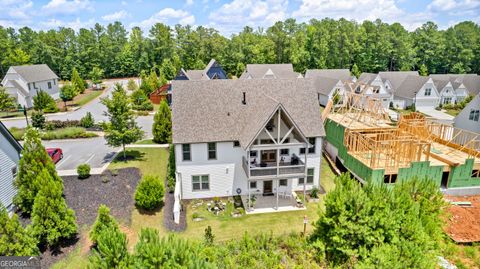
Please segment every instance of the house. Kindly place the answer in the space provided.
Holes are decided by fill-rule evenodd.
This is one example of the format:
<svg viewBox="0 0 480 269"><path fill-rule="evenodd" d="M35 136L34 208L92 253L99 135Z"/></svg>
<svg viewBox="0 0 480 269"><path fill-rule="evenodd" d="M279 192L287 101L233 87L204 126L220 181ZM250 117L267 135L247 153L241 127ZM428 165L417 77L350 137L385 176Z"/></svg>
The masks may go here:
<svg viewBox="0 0 480 269"><path fill-rule="evenodd" d="M345 84L341 80L332 78L320 77L316 76L313 80L314 89L317 93L317 97L319 104L325 107L330 99L339 100L333 102L335 103L340 102L345 91Z"/></svg>
<svg viewBox="0 0 480 269"><path fill-rule="evenodd" d="M457 102L463 101L466 97L470 95L474 96L480 92L480 76L473 74L433 74L429 76L436 80L442 80L451 82L453 87L455 91L456 99Z"/></svg>
<svg viewBox="0 0 480 269"><path fill-rule="evenodd" d="M340 80L345 83L345 82L349 82L351 81L355 82L356 80L355 76L351 75L350 70L348 69L311 69L307 70L304 77L307 78L311 78L322 77L335 79Z"/></svg>
<svg viewBox="0 0 480 269"><path fill-rule="evenodd" d="M458 128L464 129L476 133L480 133L480 93L475 96L455 118L454 121L454 126Z"/></svg>
<svg viewBox="0 0 480 269"><path fill-rule="evenodd" d="M292 64L247 64L246 69L242 74L239 79L287 79L302 78L302 75L300 73L294 72Z"/></svg>
<svg viewBox="0 0 480 269"><path fill-rule="evenodd" d="M8 211L12 211L13 207L13 198L16 194L16 190L13 184L15 178L17 174L17 168L19 164L22 147L14 138L5 126L0 121L0 202Z"/></svg>
<svg viewBox="0 0 480 269"><path fill-rule="evenodd" d="M59 98L58 76L45 64L38 65L16 66L10 66L7 72L1 83L10 95L15 98L16 102L20 105L29 108L33 107L33 98L39 90L45 91L55 99Z"/></svg>
<svg viewBox="0 0 480 269"><path fill-rule="evenodd" d="M440 95L436 88L432 78L420 76L407 76L401 85L395 89L394 100L393 102L395 107L398 107L404 109L415 104L416 109L429 108L435 108L439 105L440 101Z"/></svg>
<svg viewBox="0 0 480 269"><path fill-rule="evenodd" d="M152 92L149 96L150 101L154 104L160 104L162 100L167 100L168 103L170 103L168 92L171 87L171 84L165 84L158 89Z"/></svg>
<svg viewBox="0 0 480 269"><path fill-rule="evenodd" d="M182 68L174 79L175 80L199 80L222 79L227 79L227 75L221 66L215 59L211 59L207 66L202 70L185 70Z"/></svg>
<svg viewBox="0 0 480 269"><path fill-rule="evenodd" d="M381 100L383 108L389 108L390 104L393 100L393 87L388 79L383 79L379 74L369 73L362 73L357 80L357 88L363 86L361 92L368 96ZM357 94L361 90L356 90Z"/></svg>
<svg viewBox="0 0 480 269"><path fill-rule="evenodd" d="M451 81L432 78L432 80L439 93L440 97L440 103L441 105L450 104L455 104L457 101L457 95L454 87ZM461 84L456 83L457 88L459 88Z"/></svg>
<svg viewBox="0 0 480 269"><path fill-rule="evenodd" d="M312 80L286 79L237 79L239 80L183 81L176 81L172 83L174 103L172 110L172 126L176 165L177 182L180 186L180 199L190 199L220 197L239 195L244 199L253 195L259 199L274 195L277 202L271 206L278 209L279 201L291 201L283 199L294 196L293 191L305 191L320 185L320 166L324 131L316 94L312 89Z"/></svg>

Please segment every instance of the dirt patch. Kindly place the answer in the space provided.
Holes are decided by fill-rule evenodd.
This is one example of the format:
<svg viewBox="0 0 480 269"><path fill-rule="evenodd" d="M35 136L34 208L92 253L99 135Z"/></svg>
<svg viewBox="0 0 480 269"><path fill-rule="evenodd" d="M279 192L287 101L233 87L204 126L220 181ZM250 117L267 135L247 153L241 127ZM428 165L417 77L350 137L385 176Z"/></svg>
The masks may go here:
<svg viewBox="0 0 480 269"><path fill-rule="evenodd" d="M132 210L134 206L133 196L137 185L141 177L139 169L135 168L126 168L124 169L118 169L115 177L110 171L106 171L101 175L94 175L86 179L81 180L76 176L63 177L64 185L64 193L67 204L75 211L78 226L80 231L84 227L88 227L92 225L96 218L99 205L104 204L109 207L113 216L121 223L127 225L129 224ZM48 268L57 261L64 258L79 245L79 241L82 246L81 253L87 253L90 249L90 242L87 231L79 237L63 242L59 248L52 250L42 250L41 261L42 268Z"/></svg>
<svg viewBox="0 0 480 269"><path fill-rule="evenodd" d="M463 243L472 242L480 242L480 195L473 196L463 196L459 197L453 196L445 196L445 200L458 202L462 201L471 202L472 206L468 207L455 205L450 205L447 210L449 214L445 231L454 241Z"/></svg>

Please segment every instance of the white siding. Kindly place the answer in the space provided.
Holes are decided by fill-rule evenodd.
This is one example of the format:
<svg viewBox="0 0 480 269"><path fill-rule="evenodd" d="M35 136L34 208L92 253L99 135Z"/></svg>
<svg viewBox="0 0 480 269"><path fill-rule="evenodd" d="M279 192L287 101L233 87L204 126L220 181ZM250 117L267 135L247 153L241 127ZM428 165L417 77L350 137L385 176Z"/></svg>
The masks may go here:
<svg viewBox="0 0 480 269"><path fill-rule="evenodd" d="M5 137L0 136L0 203L9 209L11 209L12 204L12 200L16 193L16 191L13 185L13 179L12 168L18 166L19 159L19 155L13 146L9 143Z"/></svg>
<svg viewBox="0 0 480 269"><path fill-rule="evenodd" d="M438 106L440 101L440 99L439 94L434 84L433 83L432 79L429 79L421 88L416 95L415 102L415 106L418 107L425 107L434 108ZM431 95L429 96L425 96L425 90L428 88L432 89L431 90Z"/></svg>
<svg viewBox="0 0 480 269"><path fill-rule="evenodd" d="M480 134L480 121L474 121L469 119L470 111L473 109L480 109L480 94L479 94L460 112L454 120L454 127L466 130Z"/></svg>

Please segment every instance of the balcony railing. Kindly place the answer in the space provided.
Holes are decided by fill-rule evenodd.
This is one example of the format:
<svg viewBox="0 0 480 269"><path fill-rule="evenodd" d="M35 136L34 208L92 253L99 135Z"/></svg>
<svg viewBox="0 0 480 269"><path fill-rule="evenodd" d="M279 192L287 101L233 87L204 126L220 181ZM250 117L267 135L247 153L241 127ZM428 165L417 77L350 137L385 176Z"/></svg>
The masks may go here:
<svg viewBox="0 0 480 269"><path fill-rule="evenodd" d="M276 162L263 162L259 164L249 163L243 155L242 159L243 159L242 165L246 174L250 178L275 177L279 177L300 176L305 174L305 163L299 159L296 155L292 155L292 159L295 161L285 162L279 162L278 167Z"/></svg>

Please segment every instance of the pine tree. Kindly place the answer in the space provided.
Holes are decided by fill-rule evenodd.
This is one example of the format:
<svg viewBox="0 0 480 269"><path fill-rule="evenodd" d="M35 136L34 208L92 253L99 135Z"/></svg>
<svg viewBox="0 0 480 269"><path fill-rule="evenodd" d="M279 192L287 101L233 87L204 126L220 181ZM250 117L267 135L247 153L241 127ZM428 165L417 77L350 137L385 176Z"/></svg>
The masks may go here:
<svg viewBox="0 0 480 269"><path fill-rule="evenodd" d="M34 109L36 110L50 113L59 111L58 110L58 109L54 99L46 92L42 90L38 90L36 96L33 97L34 105Z"/></svg>
<svg viewBox="0 0 480 269"><path fill-rule="evenodd" d="M26 131L24 138L24 143L22 153L22 158L20 159L18 173L17 177L14 182L17 192L16 196L14 198L14 202L20 209L24 213L28 214L31 212L34 200L39 190L40 186L44 184L45 179L39 176L45 168L49 175L56 182L62 183L62 179L58 176L53 163L42 144L38 131L33 128L29 127Z"/></svg>
<svg viewBox="0 0 480 269"><path fill-rule="evenodd" d="M141 139L143 135L142 131L135 121L135 117L131 108L131 104L126 92L121 84L116 84L111 98L103 98L101 102L106 106L107 110L106 114L109 118L109 122L104 123L103 127L106 134L105 138L108 144L116 147L122 145L124 161L126 158L125 145L133 143Z"/></svg>
<svg viewBox="0 0 480 269"><path fill-rule="evenodd" d="M10 218L5 208L0 205L0 256L29 256L38 255L39 251L37 247L37 242L35 238L31 236L28 230L24 229L19 220L17 215L15 214Z"/></svg>
<svg viewBox="0 0 480 269"><path fill-rule="evenodd" d="M119 230L112 227L108 227L99 234L97 244L92 254L89 259L88 268L106 268L104 269L113 268L129 268L131 264L130 256L128 252L126 235ZM145 268L145 267L137 267L140 268ZM153 267L146 267L149 268Z"/></svg>
<svg viewBox="0 0 480 269"><path fill-rule="evenodd" d="M361 74L361 72L357 65L358 64L353 64L352 68L351 69L351 74L355 76L357 78L359 78Z"/></svg>
<svg viewBox="0 0 480 269"><path fill-rule="evenodd" d="M100 68L95 66L89 74L91 80L96 89L100 88L100 84L102 83L102 77L104 76L104 72L103 69Z"/></svg>
<svg viewBox="0 0 480 269"><path fill-rule="evenodd" d="M7 93L5 88L0 86L0 111L7 111L13 108L15 108L15 99L12 97Z"/></svg>
<svg viewBox="0 0 480 269"><path fill-rule="evenodd" d="M44 182L40 187L39 191L35 198L32 213L32 234L38 239L40 243L50 246L56 246L61 239L66 239L70 238L76 234L77 230L76 220L74 211L68 207L64 198L63 197L63 184L54 180L46 169L43 169L38 176L44 180Z"/></svg>
<svg viewBox="0 0 480 269"><path fill-rule="evenodd" d="M85 83L83 79L80 76L76 68L73 68L71 78L72 86L77 94L83 94L85 90Z"/></svg>
<svg viewBox="0 0 480 269"><path fill-rule="evenodd" d="M110 210L107 206L103 204L99 206L98 211L97 219L96 220L89 235L91 240L94 244L96 244L98 240L98 238L103 231L107 229L114 229L118 230L119 229L118 224L114 218L110 215Z"/></svg>
<svg viewBox="0 0 480 269"><path fill-rule="evenodd" d="M418 71L420 76L428 76L428 71L427 67L423 64L419 67L419 70Z"/></svg>
<svg viewBox="0 0 480 269"><path fill-rule="evenodd" d="M153 141L156 143L170 143L171 141L172 130L171 113L170 109L167 104L165 100L162 100L159 109L156 113L154 117L154 121L152 129L153 135L154 136Z"/></svg>

